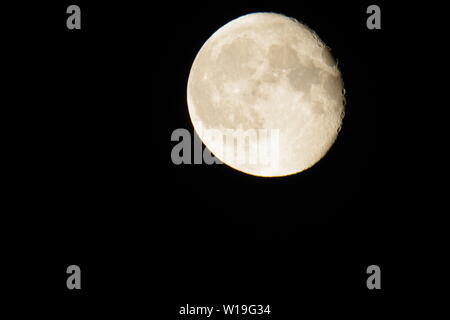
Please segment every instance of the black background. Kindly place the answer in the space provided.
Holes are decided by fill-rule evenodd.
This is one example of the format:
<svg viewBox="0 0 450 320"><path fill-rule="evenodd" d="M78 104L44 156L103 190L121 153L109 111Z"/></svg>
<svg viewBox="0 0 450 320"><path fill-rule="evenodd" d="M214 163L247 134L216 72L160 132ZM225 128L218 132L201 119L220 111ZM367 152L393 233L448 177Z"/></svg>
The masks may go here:
<svg viewBox="0 0 450 320"><path fill-rule="evenodd" d="M152 3L79 1L24 5L11 29L21 36L11 36L11 56L6 60L14 70L10 78L13 114L11 118L13 143L10 192L13 236L9 237L15 257L9 264L22 274L13 280L20 295L29 293L58 316L110 315L161 317L169 319L189 319L177 315L180 305L269 304L273 307L270 319L341 316L369 319L384 315L395 306L400 313L399 298L407 293L408 274L405 270L412 260L410 230L403 222L404 209L396 190L398 178L393 172L398 164L389 156L386 116L396 104L396 94L403 89L394 81L398 63L398 36L403 26L398 19L401 10L378 0L382 12L382 30L368 30L366 9L372 2L346 3L293 1ZM312 168L300 174L281 178L265 179L243 174L223 165L173 165L169 156L174 145L170 138L173 130L182 127L194 132L188 116L185 91L190 67L199 49L214 31L237 16L256 11L272 11L296 18L314 30L331 49L340 66L346 89L346 114L343 127L336 142L325 158ZM366 287L366 267L372 264L380 265L382 272L382 291L369 291ZM82 272L82 291L71 291L66 288L66 267L72 264L80 265ZM79 4L82 12L82 30L66 30L66 10L69 4ZM32 272L32 287L28 276Z"/></svg>

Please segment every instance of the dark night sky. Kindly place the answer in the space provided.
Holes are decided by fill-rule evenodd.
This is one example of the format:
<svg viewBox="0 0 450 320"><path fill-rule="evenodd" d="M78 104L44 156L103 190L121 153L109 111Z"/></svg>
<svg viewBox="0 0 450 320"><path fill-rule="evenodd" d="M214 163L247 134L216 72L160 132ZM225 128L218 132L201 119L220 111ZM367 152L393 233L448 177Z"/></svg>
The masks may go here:
<svg viewBox="0 0 450 320"><path fill-rule="evenodd" d="M16 56L16 78L10 80L28 90L15 94L17 127L14 137L22 141L14 159L16 179L10 188L22 194L16 200L15 212L26 216L26 225L22 219L12 219L25 261L40 261L45 276L37 280L48 296L67 309L76 300L77 312L93 309L95 314L114 301L118 312L140 314L142 303L157 303L170 319L175 319L176 306L188 303L271 303L276 310L273 319L297 316L302 312L325 316L333 309L333 314L366 319L365 310L376 304L372 316L381 315L394 304L394 297L402 294L404 279L396 276L401 269L402 252L409 251L399 234L401 204L396 203L396 182L387 153L386 115L396 100L394 94L402 89L394 82L398 53L396 39L401 26L396 19L399 9L380 1L374 2L382 7L382 30L367 30L365 9L372 2L346 3L305 1L197 2L151 4L77 0L82 10L82 31L70 32L65 27L67 1L33 5L34 10L22 11L22 18L27 23L16 26L23 36L13 38L15 48L23 48ZM214 31L237 16L256 11L278 12L302 21L315 31L331 49L340 66L346 89L346 114L343 127L336 142L324 159L304 173L281 178L265 179L243 174L223 165L172 165L170 157L172 131L177 128L192 130L186 103L186 84L192 62L199 49ZM79 263L87 278L84 292L76 293L65 291L65 265ZM382 266L384 292L369 292L365 287L365 269L370 263Z"/></svg>

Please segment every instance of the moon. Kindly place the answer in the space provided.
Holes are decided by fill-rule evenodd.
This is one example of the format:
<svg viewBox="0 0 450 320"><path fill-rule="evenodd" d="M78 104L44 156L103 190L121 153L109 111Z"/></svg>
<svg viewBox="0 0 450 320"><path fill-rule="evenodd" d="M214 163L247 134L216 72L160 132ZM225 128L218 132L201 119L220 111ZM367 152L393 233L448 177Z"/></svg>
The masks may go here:
<svg viewBox="0 0 450 320"><path fill-rule="evenodd" d="M259 12L242 16L229 22L216 31L201 47L191 67L187 87L187 100L189 113L194 129L204 144L215 157L236 170L255 176L274 177L296 174L310 168L323 158L335 141L341 128L345 111L345 93L341 74L330 50L311 29L294 19L280 14Z"/></svg>

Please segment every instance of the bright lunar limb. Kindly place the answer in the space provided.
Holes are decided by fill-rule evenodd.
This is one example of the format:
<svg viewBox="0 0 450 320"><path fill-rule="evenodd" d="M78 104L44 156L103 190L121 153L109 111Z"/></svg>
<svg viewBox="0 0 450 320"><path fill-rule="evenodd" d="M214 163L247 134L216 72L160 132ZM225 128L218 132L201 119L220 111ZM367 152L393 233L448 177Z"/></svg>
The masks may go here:
<svg viewBox="0 0 450 320"><path fill-rule="evenodd" d="M224 163L240 171L257 176L273 177L295 174L311 167L325 155L336 139L344 116L344 91L342 77L329 49L312 30L295 20L280 14L270 13L253 13L235 19L223 26L208 39L197 54L189 75L187 93L189 113L195 130L208 149Z"/></svg>

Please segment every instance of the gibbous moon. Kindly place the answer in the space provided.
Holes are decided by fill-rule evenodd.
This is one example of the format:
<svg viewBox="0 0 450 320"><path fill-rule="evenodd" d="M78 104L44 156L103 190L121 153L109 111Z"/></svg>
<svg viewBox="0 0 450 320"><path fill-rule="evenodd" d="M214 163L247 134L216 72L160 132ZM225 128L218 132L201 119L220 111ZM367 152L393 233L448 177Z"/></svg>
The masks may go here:
<svg viewBox="0 0 450 320"><path fill-rule="evenodd" d="M340 72L330 50L312 30L295 20L280 14L270 13L253 13L235 19L220 28L205 42L194 60L189 76L187 90L188 109L195 130L207 148L219 159L233 168L248 174L267 177L283 176L301 172L316 164L327 152L336 140L344 115L344 89Z"/></svg>

